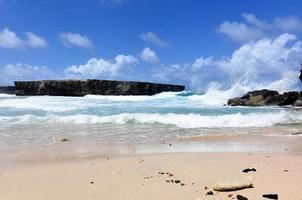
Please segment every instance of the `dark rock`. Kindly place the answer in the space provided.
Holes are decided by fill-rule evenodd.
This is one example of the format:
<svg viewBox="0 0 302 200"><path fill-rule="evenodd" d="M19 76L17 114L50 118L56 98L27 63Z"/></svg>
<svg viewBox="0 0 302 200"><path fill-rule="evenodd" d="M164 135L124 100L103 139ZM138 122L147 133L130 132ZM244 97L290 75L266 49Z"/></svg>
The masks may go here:
<svg viewBox="0 0 302 200"><path fill-rule="evenodd" d="M237 200L248 200L248 198L241 195L237 195L236 198L237 196Z"/></svg>
<svg viewBox="0 0 302 200"><path fill-rule="evenodd" d="M185 184L183 183L179 184L182 186L185 186Z"/></svg>
<svg viewBox="0 0 302 200"><path fill-rule="evenodd" d="M206 195L214 195L213 191L207 191Z"/></svg>
<svg viewBox="0 0 302 200"><path fill-rule="evenodd" d="M252 171L256 172L256 169L254 168L247 168L243 170L242 171L242 172L247 173Z"/></svg>
<svg viewBox="0 0 302 200"><path fill-rule="evenodd" d="M15 87L13 86L0 86L0 93L11 94L15 94Z"/></svg>
<svg viewBox="0 0 302 200"><path fill-rule="evenodd" d="M182 85L162 84L143 82L123 81L97 80L90 79L86 80L55 80L33 81L15 81L16 95L39 95L62 96L84 96L88 94L105 95L152 95L163 92L172 91L179 92L177 91L182 91L186 88Z"/></svg>
<svg viewBox="0 0 302 200"><path fill-rule="evenodd" d="M278 199L278 194L266 194L262 195L264 198L273 199Z"/></svg>
<svg viewBox="0 0 302 200"><path fill-rule="evenodd" d="M284 94L279 94L277 91L264 89L263 90L259 90L251 91L241 97L238 97L231 99L228 100L228 105L233 106L289 106L287 105L294 106L302 106L302 92L293 91L289 92L285 92Z"/></svg>
<svg viewBox="0 0 302 200"><path fill-rule="evenodd" d="M181 182L180 180L175 180L174 182L177 184Z"/></svg>
<svg viewBox="0 0 302 200"><path fill-rule="evenodd" d="M62 137L61 142L66 142L70 141L70 139L64 138L63 139Z"/></svg>
<svg viewBox="0 0 302 200"><path fill-rule="evenodd" d="M299 74L299 78L302 82L302 65L301 63L300 76Z"/></svg>

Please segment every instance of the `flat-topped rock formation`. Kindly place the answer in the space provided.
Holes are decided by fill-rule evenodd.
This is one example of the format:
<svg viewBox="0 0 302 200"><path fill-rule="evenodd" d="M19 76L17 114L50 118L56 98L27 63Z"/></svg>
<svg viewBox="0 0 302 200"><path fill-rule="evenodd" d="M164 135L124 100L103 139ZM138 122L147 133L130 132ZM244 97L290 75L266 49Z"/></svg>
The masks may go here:
<svg viewBox="0 0 302 200"><path fill-rule="evenodd" d="M291 92L286 92L280 95L277 91L264 89L263 90L259 90L251 91L241 97L233 98L234 99L229 99L227 104L233 106L289 106L287 105L294 106L302 106L302 92L293 91Z"/></svg>
<svg viewBox="0 0 302 200"><path fill-rule="evenodd" d="M152 95L163 92L171 91L175 92L182 91L186 88L182 85L162 84L145 82L123 81L99 80L89 79L87 80L54 80L32 81L15 81L15 85L16 89L15 94L20 96L25 95L39 95L62 96L83 96L88 94L103 95Z"/></svg>
<svg viewBox="0 0 302 200"><path fill-rule="evenodd" d="M15 87L13 86L0 86L0 93L11 94L15 94Z"/></svg>

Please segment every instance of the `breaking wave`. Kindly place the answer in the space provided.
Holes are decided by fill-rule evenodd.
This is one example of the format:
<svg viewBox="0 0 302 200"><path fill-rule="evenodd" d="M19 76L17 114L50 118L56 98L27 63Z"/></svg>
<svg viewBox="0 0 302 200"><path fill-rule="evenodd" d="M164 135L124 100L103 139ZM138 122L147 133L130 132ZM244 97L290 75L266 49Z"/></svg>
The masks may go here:
<svg viewBox="0 0 302 200"><path fill-rule="evenodd" d="M173 125L182 128L203 128L201 127L214 128L239 127L266 127L284 123L296 123L302 121L302 114L297 112L285 111L281 111L276 113L258 113L242 114L240 113L215 116L204 116L196 114L172 114L174 113L165 114L153 113L155 114L145 113L124 113L115 115L105 116L90 115L80 114L63 116L61 115L49 115L43 116L27 115L29 114L13 117L0 117L0 123L26 124L45 123L87 124L100 124L105 123L124 124L128 123L149 124L153 124L158 123L168 125Z"/></svg>

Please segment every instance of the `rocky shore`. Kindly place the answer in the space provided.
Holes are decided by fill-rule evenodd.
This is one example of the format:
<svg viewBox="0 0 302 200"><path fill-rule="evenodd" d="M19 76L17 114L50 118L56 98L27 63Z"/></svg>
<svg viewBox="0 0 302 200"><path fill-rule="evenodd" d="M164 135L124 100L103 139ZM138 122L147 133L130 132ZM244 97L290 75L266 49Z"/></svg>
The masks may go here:
<svg viewBox="0 0 302 200"><path fill-rule="evenodd" d="M163 84L144 82L122 81L100 80L89 79L87 80L54 80L32 81L15 81L15 85L16 89L15 94L20 96L27 95L39 95L62 96L84 96L88 94L103 95L153 95L158 93L171 91L176 92L182 91L186 88L181 85Z"/></svg>
<svg viewBox="0 0 302 200"><path fill-rule="evenodd" d="M15 94L15 87L13 86L0 86L0 93L11 94Z"/></svg>
<svg viewBox="0 0 302 200"><path fill-rule="evenodd" d="M251 91L241 97L233 98L228 100L227 104L231 106L302 106L302 92L294 91L288 92L282 93L284 94L279 94L279 92L272 90L263 89L261 90L257 90Z"/></svg>

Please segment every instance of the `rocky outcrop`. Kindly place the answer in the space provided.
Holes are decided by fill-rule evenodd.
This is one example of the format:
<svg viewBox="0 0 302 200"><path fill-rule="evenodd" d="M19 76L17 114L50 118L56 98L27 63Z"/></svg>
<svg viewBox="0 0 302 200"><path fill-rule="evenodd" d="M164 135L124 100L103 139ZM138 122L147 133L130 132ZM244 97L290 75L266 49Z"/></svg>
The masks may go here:
<svg viewBox="0 0 302 200"><path fill-rule="evenodd" d="M244 96L231 99L228 100L228 105L233 106L289 106L287 105L296 106L302 106L302 92L298 92L294 91L290 92L286 92L282 94L280 94L276 91L264 89L263 90L259 90L251 91L244 95Z"/></svg>
<svg viewBox="0 0 302 200"><path fill-rule="evenodd" d="M16 95L40 95L63 96L83 96L88 94L105 95L153 95L162 92L173 91L175 92L182 91L186 88L182 85L162 84L144 82L122 81L99 80L90 79L86 80L54 80L32 81L15 81Z"/></svg>
<svg viewBox="0 0 302 200"><path fill-rule="evenodd" d="M0 93L11 94L15 94L15 87L13 86L0 86Z"/></svg>

